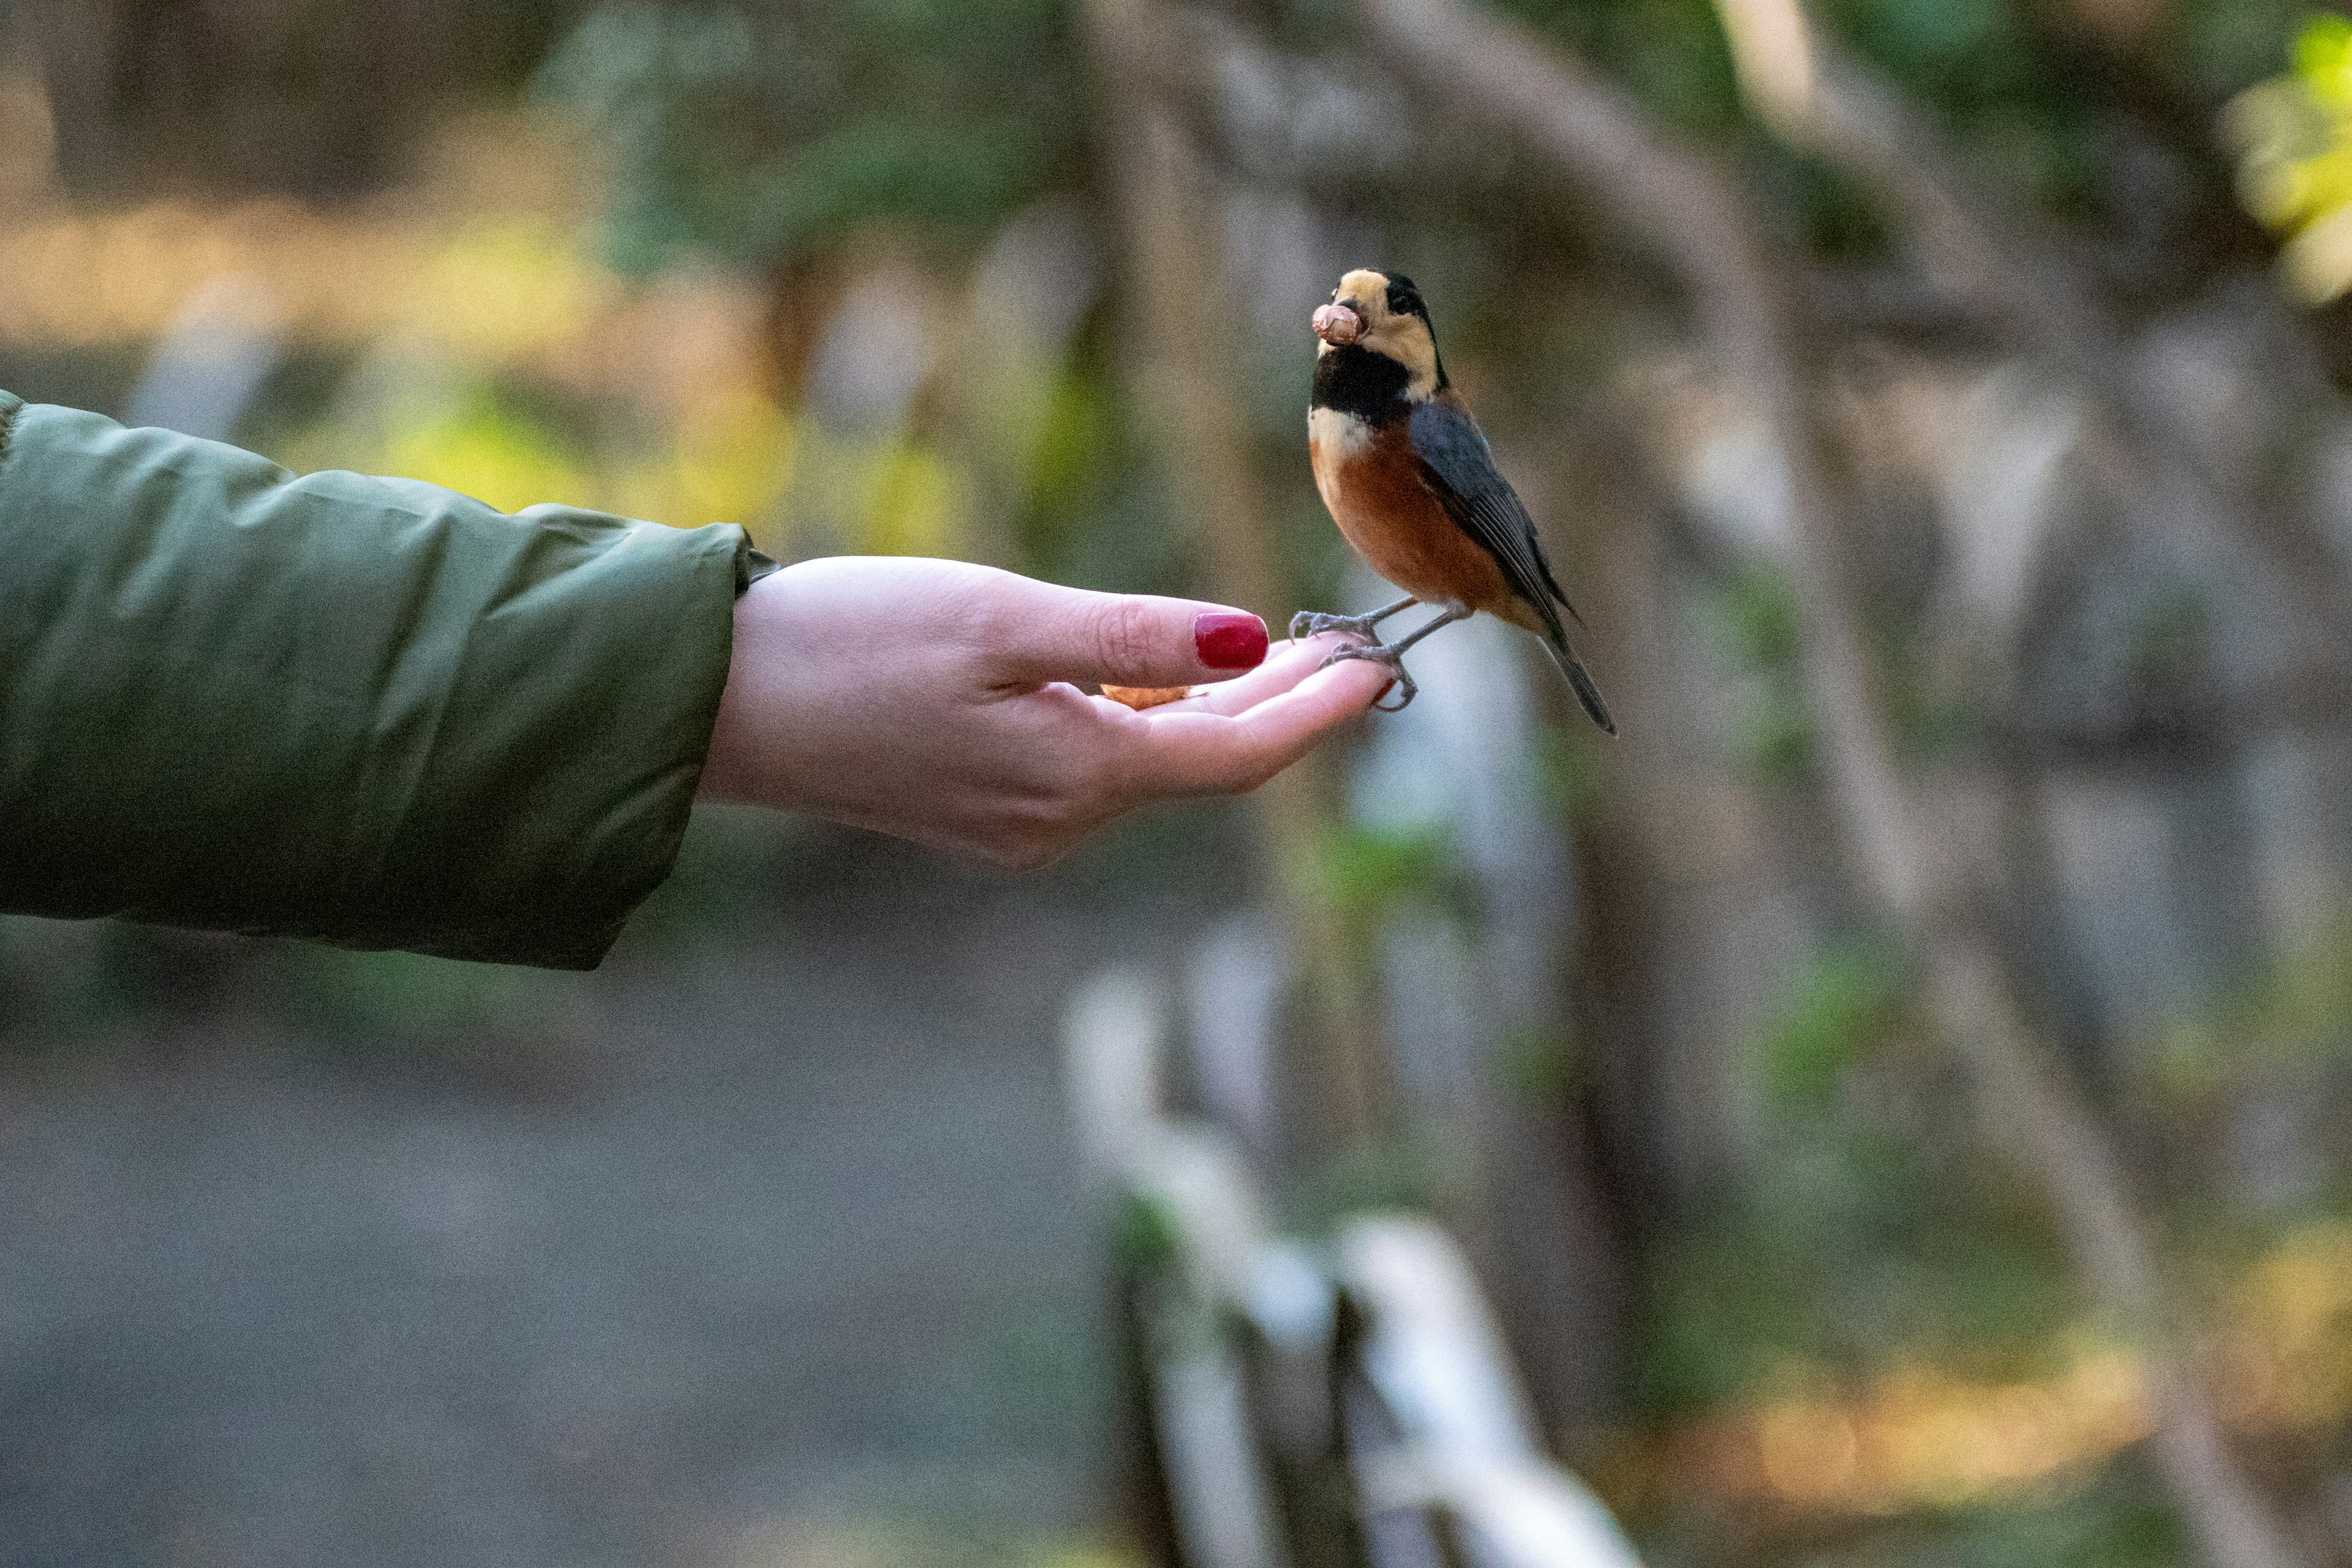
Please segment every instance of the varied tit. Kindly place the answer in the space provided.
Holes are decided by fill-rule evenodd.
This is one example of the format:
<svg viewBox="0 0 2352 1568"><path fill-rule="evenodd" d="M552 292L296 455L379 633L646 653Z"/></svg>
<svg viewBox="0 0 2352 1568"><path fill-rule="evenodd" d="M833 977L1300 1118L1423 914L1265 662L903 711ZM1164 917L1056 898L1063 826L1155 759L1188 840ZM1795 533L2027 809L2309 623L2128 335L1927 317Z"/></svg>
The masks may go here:
<svg viewBox="0 0 2352 1568"><path fill-rule="evenodd" d="M1344 276L1331 300L1312 314L1318 346L1308 426L1312 469L1322 499L1348 542L1374 570L1410 596L1363 616L1303 613L1292 621L1293 638L1337 629L1368 640L1335 652L1328 661L1359 658L1385 664L1397 677L1399 710L1417 693L1402 660L1402 653L1439 627L1484 611L1544 637L1591 719L1607 733L1617 733L1606 704L1568 641L1559 611L1577 616L1553 574L1529 514L1495 463L1484 434L1447 381L1425 304L1410 279L1359 268ZM1378 624L1417 604L1440 608L1439 616L1391 644L1376 641Z"/></svg>

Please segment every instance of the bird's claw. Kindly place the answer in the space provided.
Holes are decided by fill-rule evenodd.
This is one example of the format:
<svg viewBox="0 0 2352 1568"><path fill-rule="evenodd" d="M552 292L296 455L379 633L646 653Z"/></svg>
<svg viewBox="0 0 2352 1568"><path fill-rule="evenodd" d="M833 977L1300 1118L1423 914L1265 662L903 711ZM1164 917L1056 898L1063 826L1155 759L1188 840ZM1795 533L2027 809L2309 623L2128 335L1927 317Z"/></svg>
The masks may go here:
<svg viewBox="0 0 2352 1568"><path fill-rule="evenodd" d="M1369 644L1376 641L1375 618L1368 616L1355 616L1326 612L1300 611L1292 617L1289 627L1289 637L1294 642L1336 631L1362 639Z"/></svg>
<svg viewBox="0 0 2352 1568"><path fill-rule="evenodd" d="M1417 687L1405 668L1402 655L1392 648L1374 642L1343 647L1328 655L1317 668L1324 668L1345 660L1364 660L1383 665L1394 678L1393 687L1372 705L1377 710L1390 712L1401 711L1417 697ZM1392 703L1385 700L1391 696L1396 698Z"/></svg>

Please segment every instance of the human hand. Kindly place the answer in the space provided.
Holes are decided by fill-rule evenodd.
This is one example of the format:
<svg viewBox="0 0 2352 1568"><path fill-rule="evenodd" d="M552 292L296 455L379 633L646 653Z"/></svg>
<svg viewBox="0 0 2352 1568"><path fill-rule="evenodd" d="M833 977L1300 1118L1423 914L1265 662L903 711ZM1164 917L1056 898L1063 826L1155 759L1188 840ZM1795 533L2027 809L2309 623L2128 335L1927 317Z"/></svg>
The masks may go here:
<svg viewBox="0 0 2352 1568"><path fill-rule="evenodd" d="M701 786L703 796L793 809L1024 868L1046 864L1117 815L1156 799L1243 793L1267 780L1375 700L1389 683L1386 670L1360 661L1317 668L1341 637L1273 645L1263 663L1241 676L1205 664L1196 645L1195 617L1233 612L1187 600L1087 593L971 563L902 558L836 557L792 565L756 583L736 602L733 657ZM1139 712L1079 689L1073 682L1170 687L1217 681L1203 693Z"/></svg>

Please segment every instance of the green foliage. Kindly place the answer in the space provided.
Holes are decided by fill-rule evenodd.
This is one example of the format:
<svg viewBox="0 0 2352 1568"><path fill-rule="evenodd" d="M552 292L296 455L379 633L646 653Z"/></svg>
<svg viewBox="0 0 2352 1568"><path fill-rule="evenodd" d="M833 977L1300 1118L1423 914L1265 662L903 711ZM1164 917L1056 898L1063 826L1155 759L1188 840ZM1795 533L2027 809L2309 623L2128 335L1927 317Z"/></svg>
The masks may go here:
<svg viewBox="0 0 2352 1568"><path fill-rule="evenodd" d="M1369 926L1385 912L1413 898L1447 898L1455 890L1450 839L1442 826L1423 826L1398 828L1342 822L1328 831L1318 846L1314 874L1322 897L1350 923Z"/></svg>
<svg viewBox="0 0 2352 1568"><path fill-rule="evenodd" d="M1998 186L2071 213L2093 207L2111 187L2108 163L2126 149L2113 129L2145 111L2125 96L2107 98L2126 73L2120 58L2101 51L2120 49L2052 18L2047 8L2021 0L1823 0L1815 12L1835 33L1942 121Z"/></svg>
<svg viewBox="0 0 2352 1568"><path fill-rule="evenodd" d="M1109 1248L1116 1267L1124 1274L1139 1277L1161 1273L1174 1267L1181 1255L1181 1236L1175 1216L1159 1201L1136 1193L1122 1194L1111 1215Z"/></svg>
<svg viewBox="0 0 2352 1568"><path fill-rule="evenodd" d="M2177 0L2168 53L2174 70L2204 101L2217 103L2279 69L2284 42L2294 36L2299 23L2312 12L2306 0Z"/></svg>
<svg viewBox="0 0 2352 1568"><path fill-rule="evenodd" d="M1453 1163L1420 1136L1392 1132L1334 1160L1297 1184L1285 1201L1284 1227L1307 1237L1326 1236L1354 1216L1393 1211L1427 1214L1439 1209Z"/></svg>
<svg viewBox="0 0 2352 1568"><path fill-rule="evenodd" d="M1831 1558L1823 1568L2167 1568L2190 1559L2189 1545L2159 1488L2136 1466L2126 1466L2060 1495L1950 1510L1922 1521L1901 1544L1864 1556Z"/></svg>
<svg viewBox="0 0 2352 1568"><path fill-rule="evenodd" d="M1748 675L1735 740L1743 764L1759 780L1787 788L1802 781L1814 756L1814 724L1799 668L1801 625L1793 587L1780 570L1759 564L1741 564L1714 583L1703 602L1702 613L1710 637Z"/></svg>
<svg viewBox="0 0 2352 1568"><path fill-rule="evenodd" d="M1536 733L1530 762L1535 790L1541 800L1557 816L1573 824L1589 824L1598 817L1602 803L1601 742L1594 740L1584 726L1573 729L1547 728Z"/></svg>
<svg viewBox="0 0 2352 1568"><path fill-rule="evenodd" d="M1916 678L1899 681L1893 691L1895 740L1907 760L1930 761L1963 752L1982 734L1979 710L1968 698L1925 689L1915 670L1897 672Z"/></svg>
<svg viewBox="0 0 2352 1568"><path fill-rule="evenodd" d="M2214 199L2223 193L2213 149L2200 129L2226 96L2278 69L2304 9L2290 0L2182 0L2154 19L2144 34L2109 37L2035 0L1815 0L1811 17L1947 128L1993 186L2064 213L2146 222L2147 209L2106 211L2112 192L2137 188L2117 160L2143 155L2157 122L2196 129L2174 137L2174 154L2202 168L2191 176ZM1672 124L1704 135L1744 163L1790 232L1824 252L1853 257L1879 250L1885 238L1865 204L1837 177L1778 146L1746 124L1727 48L1708 0L1569 0L1561 5L1514 0L1507 6L1530 26L1561 39ZM2178 216L2184 238L2198 217L2187 209Z"/></svg>
<svg viewBox="0 0 2352 1568"><path fill-rule="evenodd" d="M2292 70L2242 92L2230 105L2225 127L2239 156L2238 187L2247 209L2285 240L2281 258L2285 281L2306 303L2320 304L2352 289L2352 239L2347 239L2346 213L2352 210L2352 21L2331 14L2309 17L2295 37Z"/></svg>
<svg viewBox="0 0 2352 1568"><path fill-rule="evenodd" d="M1170 526L1167 498L1155 480L1158 463L1148 439L1100 363L1083 358L1056 378L1047 393L1013 530L1021 568L1054 581L1106 591L1182 593L1190 584L1190 542L1182 530Z"/></svg>
<svg viewBox="0 0 2352 1568"><path fill-rule="evenodd" d="M1742 763L1760 781L1785 788L1800 784L1808 773L1814 757L1815 734L1810 708L1793 680L1777 679L1763 684L1742 714L1737 742Z"/></svg>
<svg viewBox="0 0 2352 1568"><path fill-rule="evenodd" d="M1031 505L1042 513L1066 510L1083 500L1091 483L1100 476L1115 439L1118 418L1109 389L1097 378L1067 373L1055 379L1048 394L1034 439L1026 488Z"/></svg>
<svg viewBox="0 0 2352 1568"><path fill-rule="evenodd" d="M1789 979L1759 1038L1758 1055L1766 1093L1786 1107L1818 1106L1827 1103L1843 1082L1848 1071L1897 1020L1906 978L1898 948L1884 940L1861 940L1832 944L1801 965Z"/></svg>
<svg viewBox="0 0 2352 1568"><path fill-rule="evenodd" d="M1776 226L1788 245L1842 261L1868 261L1896 254L1887 226L1869 198L1835 172L1776 142L1755 149L1752 183L1766 217L1779 217Z"/></svg>
<svg viewBox="0 0 2352 1568"><path fill-rule="evenodd" d="M2309 16L2295 37L2292 54L2294 73L2315 89L2315 96L2342 101L2342 82L2352 61L2352 19L2330 12Z"/></svg>
<svg viewBox="0 0 2352 1568"><path fill-rule="evenodd" d="M1507 0L1502 6L1533 29L1555 37L1633 90L1647 109L1686 131L1725 132L1740 123L1743 115L1729 51L1709 0Z"/></svg>
<svg viewBox="0 0 2352 1568"><path fill-rule="evenodd" d="M1660 1412L1714 1407L1769 1394L1793 1366L1861 1374L1907 1360L2007 1378L2045 1366L2079 1306L2062 1258L2038 1220L1976 1174L1948 1166L1911 1131L1874 1126L1856 1115L1818 1111L1771 1125L1752 1167L1705 1220L1673 1232L1650 1258L1639 1371L1644 1400Z"/></svg>
<svg viewBox="0 0 2352 1568"><path fill-rule="evenodd" d="M2200 1099L2222 1089L2233 1076L2253 1068L2324 1066L2352 1060L2352 921L2342 921L2294 952L2273 958L2254 975L2208 1007L2173 1023L2158 1037L2158 1086L2177 1099Z"/></svg>
<svg viewBox="0 0 2352 1568"><path fill-rule="evenodd" d="M1901 1022L1908 975L1893 944L1863 937L1829 945L1792 971L1756 1038L1761 1114L1737 1182L1693 1223L1671 1232L1651 1258L1640 1372L1647 1398L1667 1410L1711 1407L1768 1394L1796 1367L1858 1376L1906 1362L2001 1380L2045 1367L2080 1306L2064 1263L2040 1215L1978 1163L1949 1121L1951 1087L1910 1061L1873 1050Z"/></svg>
<svg viewBox="0 0 2352 1568"><path fill-rule="evenodd" d="M583 497L588 489L584 463L566 433L499 387L485 382L467 384L451 403L401 409L402 417L387 434L380 465L384 470L436 484L510 512L541 502Z"/></svg>
<svg viewBox="0 0 2352 1568"><path fill-rule="evenodd" d="M625 268L646 271L696 252L770 266L810 257L866 225L887 223L963 247L976 243L1004 217L1046 187L1073 155L1080 89L1066 7L1042 0L951 5L926 0L865 0L843 5L606 5L592 12L545 63L536 84L545 98L587 113L612 148L619 199L611 220L613 251Z"/></svg>
<svg viewBox="0 0 2352 1568"><path fill-rule="evenodd" d="M1997 55L2014 56L2021 52L2013 20L2002 0L1832 0L1818 8L1856 44L1915 83L1930 81L1941 74L1956 84L1987 86L1985 61Z"/></svg>
<svg viewBox="0 0 2352 1568"><path fill-rule="evenodd" d="M1793 667L1800 654L1801 621L1793 587L1783 572L1761 565L1743 564L1727 573L1709 595L1707 603L1714 630L1727 651L1745 667L1759 671L1781 671Z"/></svg>
<svg viewBox="0 0 2352 1568"><path fill-rule="evenodd" d="M1527 1027L1509 1033L1498 1044L1495 1071L1504 1093L1523 1104L1537 1107L1559 1104L1583 1082L1587 1062L1573 1035L1565 1028Z"/></svg>

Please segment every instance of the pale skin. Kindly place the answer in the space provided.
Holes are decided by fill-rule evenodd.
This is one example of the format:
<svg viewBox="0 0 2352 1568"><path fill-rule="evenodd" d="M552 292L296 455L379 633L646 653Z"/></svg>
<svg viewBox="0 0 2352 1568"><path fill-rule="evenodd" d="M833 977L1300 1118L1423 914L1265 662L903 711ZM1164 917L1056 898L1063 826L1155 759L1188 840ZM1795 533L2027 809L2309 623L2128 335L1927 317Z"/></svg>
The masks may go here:
<svg viewBox="0 0 2352 1568"><path fill-rule="evenodd" d="M1155 801L1244 793L1265 782L1371 704L1388 686L1388 671L1360 661L1318 668L1347 638L1332 636L1272 645L1263 663L1245 672L1207 668L1195 649L1195 617L1225 606L1162 597L1087 593L960 562L844 556L802 563L757 582L736 602L733 656L701 787L702 796L791 809L1025 868L1046 865L1117 816ZM1216 682L1203 693L1139 712L1079 689L1085 684L1172 687Z"/></svg>

